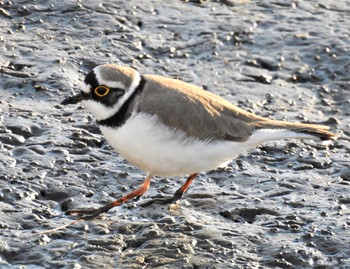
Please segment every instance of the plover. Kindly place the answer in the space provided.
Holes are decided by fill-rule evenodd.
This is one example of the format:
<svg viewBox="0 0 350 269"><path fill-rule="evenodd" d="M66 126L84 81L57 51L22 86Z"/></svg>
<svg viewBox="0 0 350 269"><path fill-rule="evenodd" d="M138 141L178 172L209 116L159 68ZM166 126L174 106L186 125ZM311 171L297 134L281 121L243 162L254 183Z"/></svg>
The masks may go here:
<svg viewBox="0 0 350 269"><path fill-rule="evenodd" d="M153 75L142 75L134 69L114 64L105 64L96 67L86 75L81 93L63 100L63 105L80 103L95 117L103 135L113 148L132 164L148 172L146 179L140 187L129 194L115 201L96 209L71 210L66 213L81 215L85 219L94 217L133 198L141 196L148 190L152 176L173 176L190 175L183 186L176 191L172 201L177 201L186 191L198 173L225 166L240 154L266 141L285 139L305 139L334 140L338 136L329 131L327 126L275 120L265 118L246 111L237 107L230 102L197 86L179 80Z"/></svg>

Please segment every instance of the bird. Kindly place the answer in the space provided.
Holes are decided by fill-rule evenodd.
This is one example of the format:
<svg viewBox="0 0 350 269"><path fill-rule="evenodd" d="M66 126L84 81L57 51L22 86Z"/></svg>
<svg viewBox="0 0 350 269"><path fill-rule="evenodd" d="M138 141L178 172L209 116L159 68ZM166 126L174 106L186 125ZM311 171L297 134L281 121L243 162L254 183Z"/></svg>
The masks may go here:
<svg viewBox="0 0 350 269"><path fill-rule="evenodd" d="M132 68L111 63L99 65L92 69L86 76L79 93L65 99L61 103L62 105L75 104L79 103L94 116L102 134L111 146L130 163L147 172L147 176L141 185L130 193L99 208L70 210L65 213L71 215L76 215L84 219L91 219L134 198L140 198L149 188L152 177L157 176L162 177L189 176L185 182L167 202L175 203L185 194L198 173L224 167L239 155L265 142L283 139L297 139L334 140L338 137L335 133L330 132L328 126L315 124L275 120L263 117L244 110L223 98L202 88L180 80L157 75L143 74Z"/></svg>

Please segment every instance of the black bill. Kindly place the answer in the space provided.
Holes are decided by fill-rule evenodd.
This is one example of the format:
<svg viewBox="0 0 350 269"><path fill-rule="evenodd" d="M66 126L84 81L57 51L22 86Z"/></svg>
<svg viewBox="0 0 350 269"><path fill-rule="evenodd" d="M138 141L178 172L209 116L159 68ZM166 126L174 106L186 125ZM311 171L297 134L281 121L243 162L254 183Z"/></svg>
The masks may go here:
<svg viewBox="0 0 350 269"><path fill-rule="evenodd" d="M61 102L61 105L73 104L77 104L78 103L84 99L84 96L82 92L80 93L75 95L67 98Z"/></svg>

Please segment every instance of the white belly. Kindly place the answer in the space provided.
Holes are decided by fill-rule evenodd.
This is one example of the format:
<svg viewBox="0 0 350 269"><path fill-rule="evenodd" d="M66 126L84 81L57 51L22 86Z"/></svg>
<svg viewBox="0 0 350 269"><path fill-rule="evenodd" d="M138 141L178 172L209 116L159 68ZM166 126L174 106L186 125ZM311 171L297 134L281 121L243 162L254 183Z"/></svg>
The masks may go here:
<svg viewBox="0 0 350 269"><path fill-rule="evenodd" d="M161 123L156 116L152 116L144 113L138 113L131 116L122 127L115 129L108 127L100 126L101 131L107 140L123 157L136 166L148 172L152 175L165 176L175 176L191 174L210 170L227 165L233 158L263 142L273 140L294 138L305 139L316 138L310 135L297 133L292 131L280 129L264 129L255 131L247 141L243 142L222 141L212 142L203 141L189 138L181 131L174 132L174 130Z"/></svg>
<svg viewBox="0 0 350 269"><path fill-rule="evenodd" d="M176 132L159 122L157 117L142 113L138 113L127 120L123 126L117 129L101 126L100 129L107 140L123 157L136 166L154 175L163 176L176 176L211 170L229 163L234 157L248 148L241 149L237 147L240 143L225 141L207 143L199 140L189 140L182 131Z"/></svg>

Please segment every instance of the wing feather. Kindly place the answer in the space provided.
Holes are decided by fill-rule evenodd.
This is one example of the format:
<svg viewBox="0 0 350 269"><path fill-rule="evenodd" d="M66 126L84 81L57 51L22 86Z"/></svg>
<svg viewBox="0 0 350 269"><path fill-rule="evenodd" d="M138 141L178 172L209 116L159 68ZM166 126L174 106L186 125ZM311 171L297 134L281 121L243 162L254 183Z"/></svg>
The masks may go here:
<svg viewBox="0 0 350 269"><path fill-rule="evenodd" d="M159 119L166 125L184 132L189 136L203 140L217 140L246 141L252 133L255 127L245 120L249 117L249 113L239 109L229 102L218 96L205 91L199 87L180 81L152 75L146 75L146 85L137 105L139 111L153 115L158 115Z"/></svg>

